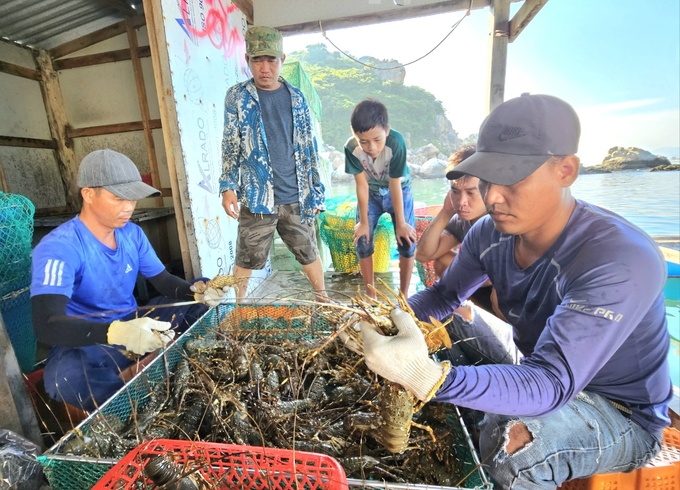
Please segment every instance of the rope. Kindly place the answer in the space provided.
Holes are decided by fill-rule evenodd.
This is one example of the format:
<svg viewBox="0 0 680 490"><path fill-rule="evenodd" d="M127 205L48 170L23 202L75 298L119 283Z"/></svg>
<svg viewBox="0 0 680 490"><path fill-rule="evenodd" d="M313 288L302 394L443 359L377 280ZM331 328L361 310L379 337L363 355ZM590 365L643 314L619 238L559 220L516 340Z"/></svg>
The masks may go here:
<svg viewBox="0 0 680 490"><path fill-rule="evenodd" d="M474 0L470 0L469 6L464 15L453 25L451 29L440 42L435 45L430 51L416 59L406 63L397 65L390 67L379 67L365 63L355 58L340 48L327 36L321 20L319 20L319 27L323 36L335 49L348 58L357 63L372 69L381 70L391 70L401 68L415 63L423 59L428 56L438 48L454 31L470 13L473 5ZM397 4L395 0L395 4L399 6L405 6L403 5Z"/></svg>

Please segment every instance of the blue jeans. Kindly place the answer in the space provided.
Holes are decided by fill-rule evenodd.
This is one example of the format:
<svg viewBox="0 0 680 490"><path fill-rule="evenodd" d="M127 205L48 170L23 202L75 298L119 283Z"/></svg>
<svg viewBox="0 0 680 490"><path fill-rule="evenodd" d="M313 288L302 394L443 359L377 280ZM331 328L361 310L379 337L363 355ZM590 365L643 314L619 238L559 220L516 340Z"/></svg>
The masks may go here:
<svg viewBox="0 0 680 490"><path fill-rule="evenodd" d="M369 191L368 208L368 216L370 237L368 241L363 235L357 242L356 247L357 254L360 259L371 257L374 252L374 236L376 227L381 216L386 212L390 214L396 237L395 215L391 195L388 189L380 189L380 192ZM404 219L411 227L415 228L414 204L410 186L402 188L404 212ZM407 245L403 244L397 238L397 249L400 256L406 258L410 258L414 256L416 244ZM360 222L359 210L357 206L356 221Z"/></svg>
<svg viewBox="0 0 680 490"><path fill-rule="evenodd" d="M119 374L134 362L121 353L118 348L108 345L90 345L77 348L54 346L51 350L46 363L43 376L45 389L48 395L55 400L65 402L89 412L93 411L124 386ZM158 308L149 315L156 320L171 322L173 328L178 336L189 328L195 321L207 311L208 307L201 304L180 307ZM174 301L164 297L159 297L151 300L149 304L166 304ZM128 320L138 316L134 313L121 319Z"/></svg>
<svg viewBox="0 0 680 490"><path fill-rule="evenodd" d="M509 416L487 413L480 424L479 445L481 459L497 488L521 490L528 489L554 489L571 479L588 477L595 474L631 471L647 464L661 450L661 435L649 433L617 409L604 397L593 392L583 391L575 399L554 413L539 417ZM503 332L501 324L475 312L471 323L456 314L448 327L450 335L472 363L517 363L517 353L508 331ZM533 440L512 454L506 452L509 431L515 424L524 424ZM469 340L481 338L487 341L479 342ZM485 349L484 345L490 345L492 349ZM511 326L506 324L506 329L511 330Z"/></svg>

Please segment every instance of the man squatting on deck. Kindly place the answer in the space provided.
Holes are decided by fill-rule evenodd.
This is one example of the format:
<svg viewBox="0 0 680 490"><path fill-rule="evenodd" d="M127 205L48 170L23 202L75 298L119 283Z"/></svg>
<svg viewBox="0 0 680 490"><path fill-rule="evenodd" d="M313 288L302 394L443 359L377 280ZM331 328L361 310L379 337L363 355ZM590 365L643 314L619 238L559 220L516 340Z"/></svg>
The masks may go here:
<svg viewBox="0 0 680 490"><path fill-rule="evenodd" d="M664 259L652 238L618 215L574 198L569 189L578 176L580 123L573 107L553 96L525 94L500 104L482 123L475 153L455 169L454 179L465 174L478 177L490 215L479 220L466 236L460 252L438 282L408 300L420 320L444 319L481 284L490 279L496 289L499 309L512 325L514 342L524 356L518 364L494 364L494 344L480 326L456 317L450 329L452 340L479 339L460 343L474 362L492 360L486 364L452 366L429 358L424 338L409 315L397 309L391 313L400 333L393 337L382 336L370 323L361 323L366 363L375 372L404 386L422 400L434 399L486 412L480 427L480 454L496 487L518 489L555 488L567 480L603 473L631 471L648 463L660 450L663 429L669 424L668 407L673 393L667 358L670 342L666 322L663 293L666 271Z"/></svg>
<svg viewBox="0 0 680 490"><path fill-rule="evenodd" d="M160 191L144 183L135 165L126 155L108 149L91 152L80 163L77 181L83 201L80 213L45 236L33 251L31 292L33 325L37 340L51 347L44 371L44 386L49 396L89 412L94 410L122 387L133 371L145 364L133 361L134 357L156 351L190 326L209 308L222 302L226 293L221 289L208 288L203 294L194 293L191 283L169 273L157 256L141 228L130 220L138 200L160 195ZM158 305L195 299L199 304L182 306L160 307L152 311L137 311L137 303L133 293L139 272L162 295L149 302Z"/></svg>

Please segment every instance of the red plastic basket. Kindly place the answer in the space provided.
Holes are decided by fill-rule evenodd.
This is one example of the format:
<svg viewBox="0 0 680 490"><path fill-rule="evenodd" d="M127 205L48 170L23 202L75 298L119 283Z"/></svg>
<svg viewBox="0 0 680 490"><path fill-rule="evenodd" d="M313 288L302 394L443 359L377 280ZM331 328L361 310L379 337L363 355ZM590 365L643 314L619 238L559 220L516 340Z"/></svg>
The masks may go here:
<svg viewBox="0 0 680 490"><path fill-rule="evenodd" d="M416 228L417 240L419 240L425 230L441 209L443 205L433 205L416 209L414 210ZM421 281L426 287L430 287L438 278L434 269L434 261L430 261L424 263L416 262L416 267Z"/></svg>
<svg viewBox="0 0 680 490"><path fill-rule="evenodd" d="M432 205L423 207L414 210L414 215L417 217L427 217L434 218L439 212L442 208L442 205Z"/></svg>
<svg viewBox="0 0 680 490"><path fill-rule="evenodd" d="M160 455L175 463L182 476L193 475L193 479L202 479L208 483L208 488L226 488L294 490L322 490L348 489L348 484L344 471L337 460L322 454L261 447L174 440L157 439L142 444L129 453L107 472L93 488L98 490L111 489L119 490L156 488L155 484L143 474L144 467L152 456Z"/></svg>

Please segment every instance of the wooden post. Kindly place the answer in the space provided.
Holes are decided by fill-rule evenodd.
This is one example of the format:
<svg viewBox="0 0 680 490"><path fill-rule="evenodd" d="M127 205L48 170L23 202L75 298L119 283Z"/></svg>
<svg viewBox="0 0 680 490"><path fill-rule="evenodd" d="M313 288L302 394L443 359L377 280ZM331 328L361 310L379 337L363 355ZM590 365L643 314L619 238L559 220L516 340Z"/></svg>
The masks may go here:
<svg viewBox="0 0 680 490"><path fill-rule="evenodd" d="M68 124L64 103L57 72L53 68L51 58L46 51L40 50L36 59L41 71L41 89L43 96L49 125L52 137L57 142L57 150L59 170L65 189L66 204L70 211L75 212L80 209L79 189L77 183L78 164L73 149L72 142L67 136L66 131Z"/></svg>
<svg viewBox="0 0 680 490"><path fill-rule="evenodd" d="M44 447L34 408L27 391L14 351L7 334L4 322L0 315L0 399L4 400L0 405L0 427L13 431L38 445L41 449Z"/></svg>
<svg viewBox="0 0 680 490"><path fill-rule="evenodd" d="M504 100L505 81L507 62L507 51L509 31L509 12L510 0L492 0L490 7L490 29L489 52L488 93L487 109L487 113L490 112Z"/></svg>
<svg viewBox="0 0 680 490"><path fill-rule="evenodd" d="M185 276L188 280L194 278L195 271L199 268L199 256L195 238L195 231L191 217L190 203L184 203L180 196L183 188L186 194L186 182L177 115L172 87L163 16L161 2L154 0L144 0L144 8L157 94L158 98L169 173L170 177L182 259ZM187 237L192 236L192 241Z"/></svg>
<svg viewBox="0 0 680 490"><path fill-rule="evenodd" d="M4 169L1 158L0 161L0 187L3 193L9 193L9 189L5 174Z"/></svg>
<svg viewBox="0 0 680 490"><path fill-rule="evenodd" d="M161 189L161 184L155 147L150 122L151 121L141 62L138 53L138 42L135 28L129 20L126 25L129 45L140 109L142 119L143 129L151 173L152 185L159 190ZM170 262L170 252L166 219L157 221L160 248L159 252L160 258L166 264ZM160 196L155 199L156 206L163 207L163 197Z"/></svg>

